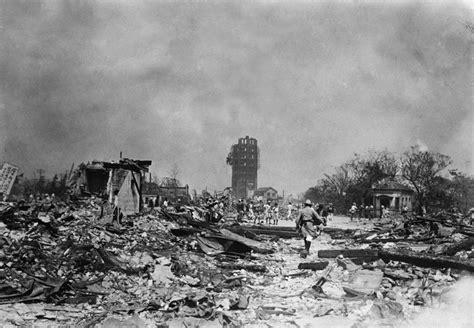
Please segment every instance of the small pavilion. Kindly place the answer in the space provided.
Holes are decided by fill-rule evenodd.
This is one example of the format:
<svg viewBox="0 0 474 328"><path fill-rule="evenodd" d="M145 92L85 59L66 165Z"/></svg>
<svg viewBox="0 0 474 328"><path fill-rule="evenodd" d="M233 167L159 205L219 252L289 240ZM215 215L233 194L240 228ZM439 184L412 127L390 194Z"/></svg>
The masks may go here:
<svg viewBox="0 0 474 328"><path fill-rule="evenodd" d="M381 216L381 207L389 208L391 211L395 211L400 212L405 206L408 208L408 212L412 212L414 203L414 191L410 188L398 182L394 181L385 181L374 186L371 191L376 216Z"/></svg>

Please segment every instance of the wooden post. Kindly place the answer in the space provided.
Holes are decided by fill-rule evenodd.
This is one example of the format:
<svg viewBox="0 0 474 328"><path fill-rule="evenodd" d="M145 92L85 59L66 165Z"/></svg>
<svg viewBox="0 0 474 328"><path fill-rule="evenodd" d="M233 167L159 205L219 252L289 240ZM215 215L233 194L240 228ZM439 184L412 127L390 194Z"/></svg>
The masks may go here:
<svg viewBox="0 0 474 328"><path fill-rule="evenodd" d="M139 190L139 212L141 212L143 208L142 191L143 186L143 182L145 178L145 173L140 171L139 173L140 177Z"/></svg>

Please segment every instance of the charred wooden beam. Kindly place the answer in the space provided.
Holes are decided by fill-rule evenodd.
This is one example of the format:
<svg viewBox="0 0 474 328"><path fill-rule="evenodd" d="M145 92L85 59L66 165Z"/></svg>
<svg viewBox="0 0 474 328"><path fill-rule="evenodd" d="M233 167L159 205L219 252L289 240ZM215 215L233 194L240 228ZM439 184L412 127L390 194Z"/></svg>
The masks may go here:
<svg viewBox="0 0 474 328"><path fill-rule="evenodd" d="M380 238L366 239L360 240L357 242L362 243L376 243L401 242L417 242L428 241L433 239L433 237L424 237L422 238L405 238L407 239L399 238Z"/></svg>
<svg viewBox="0 0 474 328"><path fill-rule="evenodd" d="M363 259L366 261L381 259L387 262L391 260L395 261L399 261L412 264L420 267L441 268L449 268L462 270L466 270L470 272L474 272L474 260L461 260L444 256L421 254L410 251L401 252L390 250L350 249L338 249L334 250L322 250L318 251L318 258L334 258L340 255L342 255L347 258L354 258ZM468 245L466 240L466 244L462 246Z"/></svg>
<svg viewBox="0 0 474 328"><path fill-rule="evenodd" d="M328 266L329 262L327 261L320 261L316 262L313 262L301 263L298 265L298 269L303 269L318 270L322 270L326 268Z"/></svg>
<svg viewBox="0 0 474 328"><path fill-rule="evenodd" d="M296 238L300 235L296 232L294 228L289 227L285 227L255 226L247 227L243 226L237 227L228 229L237 233L244 234L247 232L254 235L261 235L263 234L268 235L272 235L277 236L281 238ZM286 229L280 229L284 227Z"/></svg>
<svg viewBox="0 0 474 328"><path fill-rule="evenodd" d="M189 227L180 227L182 228L171 229L170 231L173 235L178 236L186 236L202 232L202 229L200 229Z"/></svg>
<svg viewBox="0 0 474 328"><path fill-rule="evenodd" d="M384 250L380 250L379 253L380 258L386 262L391 261L389 260L399 261L412 264L420 267L441 268L450 268L462 270L466 270L470 272L474 272L474 262L471 260L466 261L440 256L434 256L423 254L419 254L412 252L399 252Z"/></svg>
<svg viewBox="0 0 474 328"><path fill-rule="evenodd" d="M251 226L242 226L243 228L248 229L257 229L257 230L261 229L279 231L294 231L294 227L282 226L269 226L257 225L253 225Z"/></svg>
<svg viewBox="0 0 474 328"><path fill-rule="evenodd" d="M295 231L281 231L263 230L248 230L255 235L269 235L276 236L282 238L289 239L293 238L297 238L299 237L299 233Z"/></svg>
<svg viewBox="0 0 474 328"><path fill-rule="evenodd" d="M462 250L470 250L474 244L474 237L470 237L455 244L447 248L444 253L447 255L454 255L458 252Z"/></svg>
<svg viewBox="0 0 474 328"><path fill-rule="evenodd" d="M339 233L350 234L354 233L359 230L357 229L346 229L330 227L324 227L323 231L329 233Z"/></svg>

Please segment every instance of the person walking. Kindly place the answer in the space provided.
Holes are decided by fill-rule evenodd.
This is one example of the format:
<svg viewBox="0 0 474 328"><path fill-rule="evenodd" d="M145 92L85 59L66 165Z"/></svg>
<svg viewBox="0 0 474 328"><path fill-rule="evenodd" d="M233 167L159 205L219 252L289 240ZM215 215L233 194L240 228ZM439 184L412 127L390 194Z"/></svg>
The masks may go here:
<svg viewBox="0 0 474 328"><path fill-rule="evenodd" d="M273 223L274 225L278 225L279 217L279 207L278 202L276 202L274 203L273 212Z"/></svg>
<svg viewBox="0 0 474 328"><path fill-rule="evenodd" d="M268 225L270 225L271 221L271 216L272 218L271 211L271 207L269 199L266 204L263 206L264 212L265 223Z"/></svg>
<svg viewBox="0 0 474 328"><path fill-rule="evenodd" d="M264 206L261 200L254 206L255 222L255 223L262 224L264 223Z"/></svg>
<svg viewBox="0 0 474 328"><path fill-rule="evenodd" d="M364 217L365 219L365 208L364 204L361 204L358 210L359 214L358 212L359 216L359 220L363 219Z"/></svg>
<svg viewBox="0 0 474 328"><path fill-rule="evenodd" d="M334 215L334 207L332 203L329 203L327 211L328 213L329 222L330 220L331 222Z"/></svg>
<svg viewBox="0 0 474 328"><path fill-rule="evenodd" d="M350 221L353 221L354 217L358 210L356 203L354 202L352 206L349 211L350 215Z"/></svg>
<svg viewBox="0 0 474 328"><path fill-rule="evenodd" d="M290 201L287 207L287 220L291 220L291 216L293 208L293 206L291 202Z"/></svg>
<svg viewBox="0 0 474 328"><path fill-rule="evenodd" d="M374 219L375 215L375 213L374 206L372 205L370 205L369 210L369 220L370 220Z"/></svg>
<svg viewBox="0 0 474 328"><path fill-rule="evenodd" d="M322 218L324 222L327 222L328 218L328 212L324 204L318 204L316 211L321 218Z"/></svg>
<svg viewBox="0 0 474 328"><path fill-rule="evenodd" d="M237 221L240 222L242 221L244 209L244 204L242 200L243 199L239 199L237 205L236 204L237 214Z"/></svg>
<svg viewBox="0 0 474 328"><path fill-rule="evenodd" d="M312 208L312 204L309 199L304 203L305 207L301 210L298 217L296 221L296 226L297 230L301 231L304 239L304 244L305 250L301 253L301 257L305 258L309 253L311 245L311 241L319 236L320 232L320 224L326 225L322 217Z"/></svg>
<svg viewBox="0 0 474 328"><path fill-rule="evenodd" d="M248 211L247 209L248 214L247 215L250 222L254 221L253 222L255 225L256 221L256 218L254 214L253 207L253 206L252 202L249 202L248 207Z"/></svg>

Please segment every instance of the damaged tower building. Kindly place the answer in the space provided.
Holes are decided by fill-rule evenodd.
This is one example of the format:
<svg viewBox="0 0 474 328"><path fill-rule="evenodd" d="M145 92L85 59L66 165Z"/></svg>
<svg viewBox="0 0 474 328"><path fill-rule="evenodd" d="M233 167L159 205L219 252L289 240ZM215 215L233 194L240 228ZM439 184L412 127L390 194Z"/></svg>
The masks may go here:
<svg viewBox="0 0 474 328"><path fill-rule="evenodd" d="M244 199L252 196L254 190L257 189L257 172L259 168L259 149L257 145L257 140L248 136L244 138L239 138L238 143L233 145L227 158L227 164L232 166L232 192L235 197Z"/></svg>

